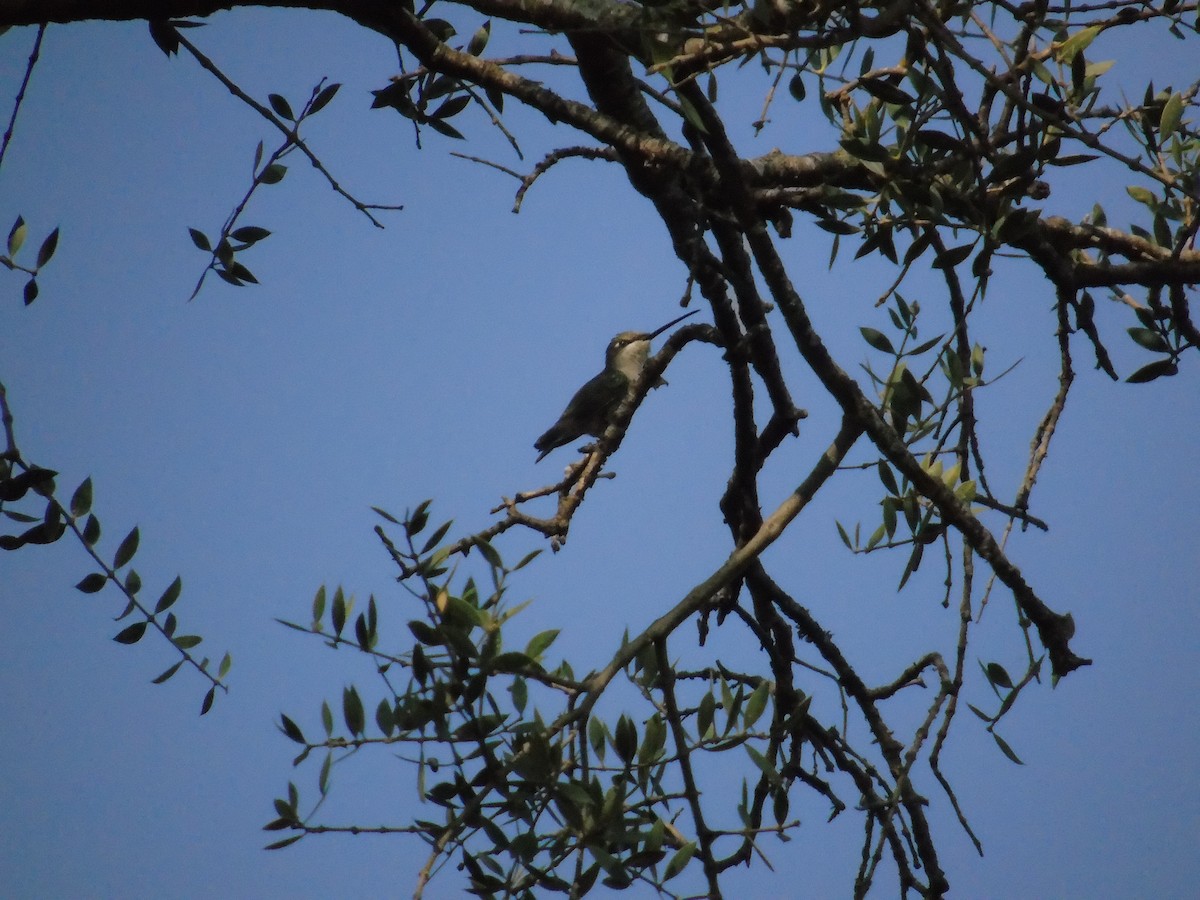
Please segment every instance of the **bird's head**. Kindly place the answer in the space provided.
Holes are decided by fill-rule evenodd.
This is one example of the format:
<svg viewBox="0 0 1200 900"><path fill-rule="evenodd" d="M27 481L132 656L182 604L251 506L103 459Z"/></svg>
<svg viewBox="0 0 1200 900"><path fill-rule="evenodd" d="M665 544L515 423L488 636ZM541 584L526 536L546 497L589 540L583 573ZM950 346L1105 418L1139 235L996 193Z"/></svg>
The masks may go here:
<svg viewBox="0 0 1200 900"><path fill-rule="evenodd" d="M606 354L606 369L621 371L632 383L640 374L648 357L652 339L684 319L700 311L694 310L671 321L652 332L625 331L618 334L610 341Z"/></svg>

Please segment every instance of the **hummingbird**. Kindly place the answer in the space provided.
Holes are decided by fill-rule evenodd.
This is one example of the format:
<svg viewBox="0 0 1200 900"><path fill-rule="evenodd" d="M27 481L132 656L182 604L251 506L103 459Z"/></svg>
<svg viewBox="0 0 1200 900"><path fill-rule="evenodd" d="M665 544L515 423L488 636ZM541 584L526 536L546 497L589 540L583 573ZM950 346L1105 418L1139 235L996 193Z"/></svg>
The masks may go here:
<svg viewBox="0 0 1200 900"><path fill-rule="evenodd" d="M576 440L584 435L601 436L609 425L612 416L624 400L643 369L648 357L652 339L700 310L694 310L671 321L652 332L624 331L613 337L607 348L604 370L585 383L574 395L556 423L537 439L533 447L539 451L538 462L554 449Z"/></svg>

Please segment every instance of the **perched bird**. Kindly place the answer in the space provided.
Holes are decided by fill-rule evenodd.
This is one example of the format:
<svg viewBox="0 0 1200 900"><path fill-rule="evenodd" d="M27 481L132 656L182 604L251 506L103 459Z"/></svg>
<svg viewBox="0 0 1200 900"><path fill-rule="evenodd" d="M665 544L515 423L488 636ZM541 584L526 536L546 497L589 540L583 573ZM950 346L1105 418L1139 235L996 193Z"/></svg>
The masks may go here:
<svg viewBox="0 0 1200 900"><path fill-rule="evenodd" d="M586 434L597 437L602 435L610 423L611 418L623 401L640 374L648 358L651 340L666 330L699 311L694 310L679 317L650 333L628 331L617 334L608 345L604 370L586 383L577 391L556 423L536 440L534 447L541 452L537 458L539 462L552 450L576 440Z"/></svg>

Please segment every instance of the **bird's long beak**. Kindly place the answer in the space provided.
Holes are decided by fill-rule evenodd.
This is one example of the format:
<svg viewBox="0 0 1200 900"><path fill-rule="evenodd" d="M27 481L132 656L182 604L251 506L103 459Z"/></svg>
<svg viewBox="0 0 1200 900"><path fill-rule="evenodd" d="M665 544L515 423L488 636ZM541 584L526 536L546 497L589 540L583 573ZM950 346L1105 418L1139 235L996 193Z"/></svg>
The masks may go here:
<svg viewBox="0 0 1200 900"><path fill-rule="evenodd" d="M649 334L649 338L652 339L683 320L702 311L698 309L689 312L671 321Z"/></svg>

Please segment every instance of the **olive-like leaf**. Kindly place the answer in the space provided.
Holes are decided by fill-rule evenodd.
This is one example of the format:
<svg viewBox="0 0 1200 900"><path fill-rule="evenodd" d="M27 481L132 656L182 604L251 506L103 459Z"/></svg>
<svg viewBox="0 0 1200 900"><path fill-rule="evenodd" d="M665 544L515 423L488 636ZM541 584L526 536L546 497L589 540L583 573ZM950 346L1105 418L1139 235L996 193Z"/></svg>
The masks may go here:
<svg viewBox="0 0 1200 900"><path fill-rule="evenodd" d="M281 730L283 734L296 743L303 745L308 744L300 728L286 714L281 714Z"/></svg>
<svg viewBox="0 0 1200 900"><path fill-rule="evenodd" d="M114 641L125 644L133 644L140 640L145 632L147 625L147 621L140 621L132 624L124 629L113 638Z"/></svg>
<svg viewBox="0 0 1200 900"><path fill-rule="evenodd" d="M154 611L156 615L166 610L175 603L180 595L182 587L181 577L177 576L164 592L157 603Z"/></svg>
<svg viewBox="0 0 1200 900"><path fill-rule="evenodd" d="M268 100L272 108L277 115L290 121L294 121L295 117L289 103L282 95L275 93L268 94Z"/></svg>
<svg viewBox="0 0 1200 900"><path fill-rule="evenodd" d="M26 238L28 232L28 228L22 216L18 216L8 236L7 247L7 252L9 257L13 257L18 253Z"/></svg>
<svg viewBox="0 0 1200 900"><path fill-rule="evenodd" d="M1126 378L1126 383L1145 383L1161 377L1174 376L1178 371L1178 366L1171 358L1156 361L1142 367Z"/></svg>
<svg viewBox="0 0 1200 900"><path fill-rule="evenodd" d="M78 518L90 512L93 500L93 488L91 479L89 476L81 483L72 496L70 503L70 513L73 518Z"/></svg>
<svg viewBox="0 0 1200 900"><path fill-rule="evenodd" d="M1169 345L1161 333L1154 329L1139 327L1130 327L1128 332L1133 340L1145 349L1155 352L1165 352L1169 350Z"/></svg>
<svg viewBox="0 0 1200 900"><path fill-rule="evenodd" d="M988 679L994 685L1010 690L1013 686L1013 682L1004 667L1000 663L992 662L987 664L985 671Z"/></svg>
<svg viewBox="0 0 1200 900"><path fill-rule="evenodd" d="M40 269L51 259L56 249L59 238L59 229L57 226L46 238L39 249L37 257L36 268Z"/></svg>
<svg viewBox="0 0 1200 900"><path fill-rule="evenodd" d="M119 546L114 557L113 569L118 569L127 564L134 556L138 547L139 539L139 530L136 525L122 541Z"/></svg>
<svg viewBox="0 0 1200 900"><path fill-rule="evenodd" d="M994 738L1001 751L1013 762L1019 765L1024 765L1023 761L1019 758L1004 739L994 732L992 732Z"/></svg>
<svg viewBox="0 0 1200 900"><path fill-rule="evenodd" d="M168 680L178 671L185 661L186 660L181 659L174 664L154 679L152 681L153 684L162 684Z"/></svg>
<svg viewBox="0 0 1200 900"><path fill-rule="evenodd" d="M188 231L194 245L199 249L206 252L212 252L212 246L207 236L201 231L195 228L189 227Z"/></svg>
<svg viewBox="0 0 1200 900"><path fill-rule="evenodd" d="M91 573L83 578L75 587L82 592L90 594L100 591L105 585L107 578L104 573Z"/></svg>
<svg viewBox="0 0 1200 900"><path fill-rule="evenodd" d="M287 167L279 163L272 163L263 170L259 177L259 181L264 184L275 184L281 181L286 173Z"/></svg>
<svg viewBox="0 0 1200 900"><path fill-rule="evenodd" d="M315 114L324 108L334 97L341 87L341 83L333 83L322 89L317 95L313 101L309 109L309 114Z"/></svg>
<svg viewBox="0 0 1200 900"><path fill-rule="evenodd" d="M876 329L864 326L860 328L860 332L867 343L873 348L885 353L894 353L894 348L891 342L887 336Z"/></svg>
<svg viewBox="0 0 1200 900"><path fill-rule="evenodd" d="M343 690L343 713L345 724L352 735L362 735L365 730L365 713L362 701L355 687L350 687Z"/></svg>

